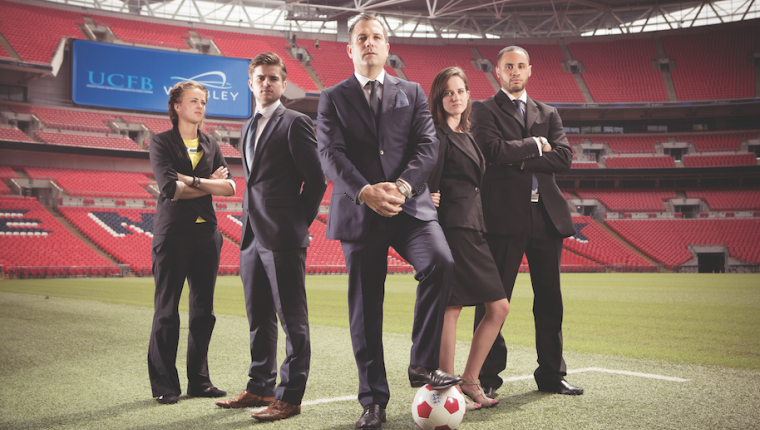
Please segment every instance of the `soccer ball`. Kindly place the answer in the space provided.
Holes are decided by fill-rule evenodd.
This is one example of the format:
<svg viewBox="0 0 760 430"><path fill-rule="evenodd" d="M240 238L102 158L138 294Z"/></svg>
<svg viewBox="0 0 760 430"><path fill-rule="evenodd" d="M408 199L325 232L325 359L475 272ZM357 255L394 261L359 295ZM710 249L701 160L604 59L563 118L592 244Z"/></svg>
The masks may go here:
<svg viewBox="0 0 760 430"><path fill-rule="evenodd" d="M414 398L411 409L414 421L421 430L450 430L457 429L461 423L465 414L466 408L465 400L462 394L454 387L441 390L434 390L427 384L418 390Z"/></svg>

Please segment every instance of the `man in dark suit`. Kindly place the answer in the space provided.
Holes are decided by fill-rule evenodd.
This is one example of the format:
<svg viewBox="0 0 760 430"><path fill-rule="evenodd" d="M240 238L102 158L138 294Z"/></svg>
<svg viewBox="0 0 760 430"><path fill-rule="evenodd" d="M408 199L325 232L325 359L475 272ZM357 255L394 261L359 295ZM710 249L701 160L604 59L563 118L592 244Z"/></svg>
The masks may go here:
<svg viewBox="0 0 760 430"><path fill-rule="evenodd" d="M384 68L389 50L386 31L381 22L372 15L361 15L349 29L348 55L353 61L355 72L350 78L322 92L318 107L317 136L323 171L335 182L331 203L326 236L341 241L349 275L349 313L352 342L360 380L358 398L365 411L355 425L357 429L379 429L385 418L385 409L390 395L383 357L382 330L384 283L386 277L388 247L392 246L415 268L419 282L413 327L409 375L413 387L427 383L440 388L456 384L460 379L438 370L442 323L453 275L453 260L437 218L426 182L437 159L438 143L425 95L419 84L407 82L386 74Z"/></svg>
<svg viewBox="0 0 760 430"><path fill-rule="evenodd" d="M253 414L254 418L264 421L279 420L299 413L310 366L310 338L305 287L305 261L309 238L308 228L316 215L326 187L325 177L321 170L315 137L310 119L305 115L285 108L279 100L286 87L286 66L275 53L264 53L256 56L249 65L249 85L257 102L257 113L243 128L240 149L243 160L246 184L242 217L240 268L250 329L251 362L247 387L241 395L233 399L216 402L220 407L233 408L268 405L266 410ZM287 355L280 369L280 383L276 389L277 316L286 335Z"/></svg>
<svg viewBox="0 0 760 430"><path fill-rule="evenodd" d="M567 202L555 182L554 174L568 171L572 161L572 150L565 135L561 119L555 108L529 98L524 90L532 71L528 54L522 47L510 46L499 52L497 64L502 90L485 101L473 103L472 122L473 134L488 163L482 186L482 199L489 246L500 273L507 296L510 300L523 254L527 255L534 294L534 315L539 368L533 373L540 391L575 395L584 393L582 389L565 382L566 366L562 354L563 343L562 332L563 307L560 285L560 269L563 238L576 233ZM507 347L500 333L482 369L480 378L484 388L497 389L502 383L499 373L506 368ZM476 327L484 312L481 305L476 311Z"/></svg>

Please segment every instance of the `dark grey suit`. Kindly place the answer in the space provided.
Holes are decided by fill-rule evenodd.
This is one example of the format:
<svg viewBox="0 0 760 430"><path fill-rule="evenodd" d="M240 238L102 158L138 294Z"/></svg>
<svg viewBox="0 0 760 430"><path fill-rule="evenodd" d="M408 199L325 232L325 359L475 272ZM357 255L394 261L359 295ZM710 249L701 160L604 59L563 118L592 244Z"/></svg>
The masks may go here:
<svg viewBox="0 0 760 430"><path fill-rule="evenodd" d="M562 329L563 307L560 286L560 269L563 238L575 234L575 229L567 203L555 182L554 174L568 171L572 161L572 150L565 135L560 116L555 108L528 98L525 121L514 104L502 90L484 102L474 102L471 119L473 134L489 165L484 176L482 198L489 246L501 275L507 298L511 300L512 292L523 254L527 255L534 292L534 315L539 366L534 375L539 387L550 390L567 374L562 352ZM481 371L482 384L497 388L503 381L497 376L506 366L507 348L500 333ZM553 149L541 156L533 136L547 137ZM540 197L539 203L531 203L532 173L537 177ZM484 310L481 305L476 312L476 325L483 316Z"/></svg>
<svg viewBox="0 0 760 430"><path fill-rule="evenodd" d="M444 313L451 286L453 261L437 218L426 182L437 159L438 145L426 97L419 84L407 82L386 74L383 88L381 114L377 128L359 81L354 76L322 92L318 110L317 135L323 170L335 183L331 200L326 237L341 240L349 275L349 313L354 353L359 374L359 400L363 407L376 403L385 408L390 395L383 358L382 331L384 284L387 271L388 246L392 246L418 271L415 277L419 282L412 335L411 365L437 370ZM402 213L390 218L384 218L365 205L358 205L358 196L364 186L384 182L393 182L400 178L408 182L417 193L402 205Z"/></svg>
<svg viewBox="0 0 760 430"><path fill-rule="evenodd" d="M272 397L293 404L301 404L310 367L310 342L305 285L305 267L306 249L309 245L308 227L316 216L326 185L324 175L321 171L313 129L307 116L280 105L271 116L258 140L251 170L245 157L251 120L243 128L240 151L243 156L246 185L243 205L240 267L250 328L251 363L249 373L250 379L246 389L250 393L266 397ZM280 369L280 383L275 392L277 339L277 316L287 337L287 356Z"/></svg>

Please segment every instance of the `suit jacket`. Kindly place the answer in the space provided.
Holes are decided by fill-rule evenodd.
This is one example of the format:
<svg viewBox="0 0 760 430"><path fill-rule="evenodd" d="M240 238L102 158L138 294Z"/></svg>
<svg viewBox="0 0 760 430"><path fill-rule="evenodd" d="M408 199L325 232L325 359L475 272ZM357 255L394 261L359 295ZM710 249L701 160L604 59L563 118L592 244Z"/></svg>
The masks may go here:
<svg viewBox="0 0 760 430"><path fill-rule="evenodd" d="M443 228L463 228L483 232L485 228L480 189L483 175L486 170L485 162L482 153L469 133L465 133L458 136L446 123L436 129L436 136L440 142L438 160L429 179L429 187L432 192L440 191L441 199L438 209L439 222Z"/></svg>
<svg viewBox="0 0 760 430"><path fill-rule="evenodd" d="M487 231L492 234L509 235L519 233L527 227L530 214L530 198L532 186L532 172L537 176L540 198L559 234L564 238L576 233L567 203L555 182L554 173L566 172L572 164L572 151L565 134L560 116L555 108L529 98L526 105L526 121L523 120L517 108L501 89L497 94L482 102L474 102L471 118L473 134L489 165L483 180L483 206ZM538 148L532 136L545 136L553 149L540 156Z"/></svg>
<svg viewBox="0 0 760 430"><path fill-rule="evenodd" d="M243 157L244 173L246 184L243 207L241 248L246 246L254 239L248 232L248 226L265 249L276 250L309 247L309 236L308 227L316 216L326 187L325 177L321 170L317 150L316 141L310 119L305 115L280 105L271 116L259 138L254 156L252 171L248 170L245 147L253 118L249 119L243 128L239 150Z"/></svg>
<svg viewBox="0 0 760 430"><path fill-rule="evenodd" d="M198 198L172 201L176 190L177 173L203 178L207 178L221 166L228 166L216 141L211 137L199 131L199 146L204 153L194 170L186 148L178 129L175 125L171 130L157 134L152 137L149 150L152 169L160 191L153 226L153 234L166 234L181 233L193 227L199 216L212 225L217 223L211 195L206 195ZM228 179L232 178L232 174L228 174Z"/></svg>
<svg viewBox="0 0 760 430"><path fill-rule="evenodd" d="M358 205L358 195L364 186L387 181L393 182L400 178L406 180L413 188L415 195L407 199L402 208L405 213L423 221L437 220L437 216L426 182L437 159L438 144L426 97L420 85L386 75L383 87L382 112L377 128L359 81L353 76L321 92L318 109L317 130L318 142L323 171L335 183L331 199L326 237L331 239L348 240L359 240L367 234L374 211L365 205Z"/></svg>

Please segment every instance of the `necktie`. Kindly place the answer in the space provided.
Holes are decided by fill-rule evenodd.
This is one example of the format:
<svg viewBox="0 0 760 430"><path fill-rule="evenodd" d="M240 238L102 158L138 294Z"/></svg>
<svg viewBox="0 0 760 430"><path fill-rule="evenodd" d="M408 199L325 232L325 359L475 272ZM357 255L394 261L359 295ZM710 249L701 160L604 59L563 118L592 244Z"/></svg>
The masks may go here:
<svg viewBox="0 0 760 430"><path fill-rule="evenodd" d="M518 99L515 99L514 102L524 122L527 126L526 120L525 109L522 101ZM532 173L532 193L537 195L538 191L538 184L537 177Z"/></svg>
<svg viewBox="0 0 760 430"><path fill-rule="evenodd" d="M256 113L251 123L246 144L246 160L248 167L249 173L252 169L254 156L255 154L255 146L254 148L256 131L258 126L258 122L262 115L261 113Z"/></svg>
<svg viewBox="0 0 760 430"><path fill-rule="evenodd" d="M374 118L377 126L379 123L379 117L381 109L380 104L381 106L380 100L377 93L379 83L375 80L367 82L370 86L370 108L372 112Z"/></svg>

